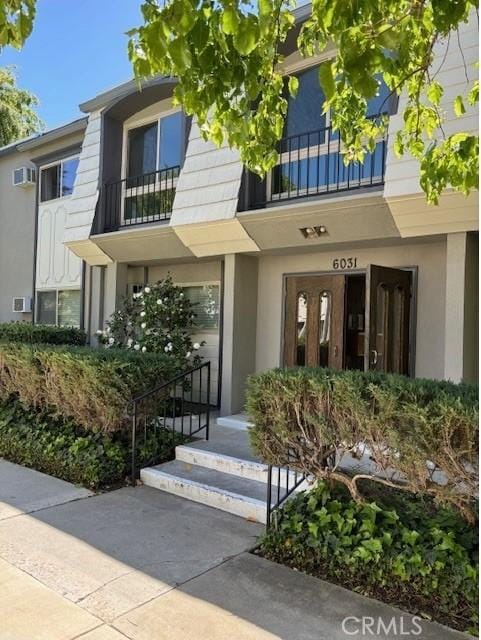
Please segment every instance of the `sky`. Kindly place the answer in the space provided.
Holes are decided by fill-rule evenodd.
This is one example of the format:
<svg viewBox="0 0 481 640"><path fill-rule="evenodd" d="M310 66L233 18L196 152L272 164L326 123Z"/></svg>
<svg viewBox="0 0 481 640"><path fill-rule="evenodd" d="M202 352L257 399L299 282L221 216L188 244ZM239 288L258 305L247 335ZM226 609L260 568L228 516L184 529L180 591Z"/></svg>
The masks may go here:
<svg viewBox="0 0 481 640"><path fill-rule="evenodd" d="M0 66L16 65L19 86L33 92L39 99L38 113L50 129L81 116L78 104L93 97L103 91L132 78L132 69L127 56L127 30L141 24L140 5L142 0L37 0L37 15L32 34L20 52L6 47L0 54Z"/></svg>

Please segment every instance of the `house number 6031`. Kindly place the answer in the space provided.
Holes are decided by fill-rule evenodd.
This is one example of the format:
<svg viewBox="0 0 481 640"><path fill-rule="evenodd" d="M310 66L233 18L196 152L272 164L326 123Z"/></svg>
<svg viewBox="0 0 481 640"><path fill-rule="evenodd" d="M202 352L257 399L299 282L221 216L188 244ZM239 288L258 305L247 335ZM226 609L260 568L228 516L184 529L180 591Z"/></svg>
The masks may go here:
<svg viewBox="0 0 481 640"><path fill-rule="evenodd" d="M333 260L332 267L336 270L353 269L357 267L357 257L349 257L345 258L336 258Z"/></svg>

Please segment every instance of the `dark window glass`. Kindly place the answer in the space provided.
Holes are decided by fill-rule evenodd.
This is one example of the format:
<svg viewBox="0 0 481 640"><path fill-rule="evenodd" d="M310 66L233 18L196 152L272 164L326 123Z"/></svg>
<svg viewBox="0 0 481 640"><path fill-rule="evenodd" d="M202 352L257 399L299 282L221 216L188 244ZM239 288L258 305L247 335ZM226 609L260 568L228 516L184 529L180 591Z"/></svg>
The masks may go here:
<svg viewBox="0 0 481 640"><path fill-rule="evenodd" d="M54 199L60 197L60 172L61 165L59 164L41 170L41 200L42 202Z"/></svg>
<svg viewBox="0 0 481 640"><path fill-rule="evenodd" d="M56 292L54 291L37 292L37 323L55 325L56 323Z"/></svg>
<svg viewBox="0 0 481 640"><path fill-rule="evenodd" d="M178 112L160 119L160 137L159 160L159 169L164 169L181 165L183 134L183 116L182 112Z"/></svg>
<svg viewBox="0 0 481 640"><path fill-rule="evenodd" d="M62 163L62 196L67 196L72 194L75 179L79 162L79 158L73 158Z"/></svg>
<svg viewBox="0 0 481 640"><path fill-rule="evenodd" d="M378 95L370 99L367 106L367 116L375 116L379 114L391 114L392 111L393 101L389 96L390 92L383 79L377 78L380 82L378 93Z"/></svg>
<svg viewBox="0 0 481 640"><path fill-rule="evenodd" d="M134 177L139 176L156 171L157 137L158 127L157 122L148 125L136 128L130 131L128 135L128 177Z"/></svg>
<svg viewBox="0 0 481 640"><path fill-rule="evenodd" d="M63 290L58 292L58 322L59 326L67 326L80 327L80 305L81 303L80 290Z"/></svg>
<svg viewBox="0 0 481 640"><path fill-rule="evenodd" d="M288 97L288 113L284 136L291 136L318 130L326 126L326 116L322 112L322 107L325 99L319 81L319 67L314 67L304 72L298 76L299 84L298 92L295 98ZM307 140L300 142L301 146L307 146ZM308 144L312 144L311 140Z"/></svg>
<svg viewBox="0 0 481 640"><path fill-rule="evenodd" d="M307 294L303 292L298 294L297 303L297 347L296 366L305 366L306 362L306 341L307 319Z"/></svg>

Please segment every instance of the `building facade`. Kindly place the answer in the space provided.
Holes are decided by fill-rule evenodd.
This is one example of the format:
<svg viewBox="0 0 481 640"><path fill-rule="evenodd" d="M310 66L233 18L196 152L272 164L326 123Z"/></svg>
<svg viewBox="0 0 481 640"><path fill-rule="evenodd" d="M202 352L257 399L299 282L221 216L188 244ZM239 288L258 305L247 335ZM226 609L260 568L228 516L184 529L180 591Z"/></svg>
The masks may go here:
<svg viewBox="0 0 481 640"><path fill-rule="evenodd" d="M447 190L437 207L427 205L419 186L419 166L413 159L394 156L391 134L400 126L399 105L381 94L368 107L374 116L384 102L390 118L389 133L361 165L343 166L338 135L330 129L328 114L320 115L323 97L316 78L320 58L302 60L296 51L286 51L285 70L299 76L299 93L290 103L278 166L262 181L244 169L235 150L203 141L197 126L171 103L175 79L156 77L140 89L133 81L105 92L80 106L86 117L64 128L0 150L0 217L8 232L0 241L0 321L19 318L10 308L13 296L32 296L34 312L20 315L35 321L83 326L92 341L124 297L170 273L191 299L200 303L197 340L205 342L201 355L212 362L213 400L224 416L242 411L246 376L272 367L305 365L393 371L419 377L474 381L478 375L478 217L477 192L467 198ZM465 68L472 75L478 54L475 19L460 29L461 49L447 43L437 46L435 66L443 60L444 108L450 113L452 98L466 89ZM477 131L477 109L470 109L460 118L447 119L445 131ZM36 169L36 186L21 188L12 186L12 170L26 166Z"/></svg>

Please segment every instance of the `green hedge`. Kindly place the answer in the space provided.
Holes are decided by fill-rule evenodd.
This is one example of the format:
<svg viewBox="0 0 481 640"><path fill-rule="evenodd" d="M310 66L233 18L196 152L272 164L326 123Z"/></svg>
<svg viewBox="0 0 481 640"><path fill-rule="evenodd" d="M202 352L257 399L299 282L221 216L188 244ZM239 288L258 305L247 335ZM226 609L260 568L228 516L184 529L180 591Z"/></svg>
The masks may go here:
<svg viewBox="0 0 481 640"><path fill-rule="evenodd" d="M366 444L377 467L376 472L396 472L407 488L416 493L428 493L441 503L455 505L469 518L473 518L472 503L477 497L478 439L478 386L409 378L405 376L353 371L318 369L275 370L253 376L249 380L247 405L249 414L254 426L250 433L254 448L267 463L283 465L289 462L297 469L318 478L333 477L346 484L354 498L359 496L358 480L336 467L336 463L360 443ZM443 485L436 482L435 471L443 475ZM434 466L427 466L426 461L432 462Z"/></svg>
<svg viewBox="0 0 481 640"><path fill-rule="evenodd" d="M0 401L6 401L12 396L17 396L24 405L40 410L54 411L57 416L74 420L79 425L90 431L108 433L124 429L128 424L129 416L128 412L130 401L137 395L172 378L179 373L177 363L167 356L140 353L121 350L80 347L62 347L0 343Z"/></svg>
<svg viewBox="0 0 481 640"><path fill-rule="evenodd" d="M63 420L42 411L36 411L23 406L17 401L12 399L0 404L0 456L13 462L27 466L73 483L92 489L123 483L130 472L131 449L128 435L121 433L110 434L94 433L81 428L71 420ZM157 429L149 434L148 440L137 449L137 459L140 464L156 455L159 461L173 459L175 446L181 442L181 436L164 429Z"/></svg>
<svg viewBox="0 0 481 640"><path fill-rule="evenodd" d="M317 487L310 492L302 493L288 501L277 514L277 525L270 530L261 541L260 553L270 559L324 579L328 579L356 591L396 605L418 615L428 616L458 629L474 631L478 609L477 527L470 527L452 510L436 509L431 500L424 500L383 488L382 493L377 489L369 495L369 502L361 505L351 499L346 489L339 484L329 488L327 483L320 481Z"/></svg>
<svg viewBox="0 0 481 640"><path fill-rule="evenodd" d="M0 323L0 341L36 344L71 345L83 346L86 342L86 335L84 331L74 327L61 327L23 322L12 322L8 323Z"/></svg>

